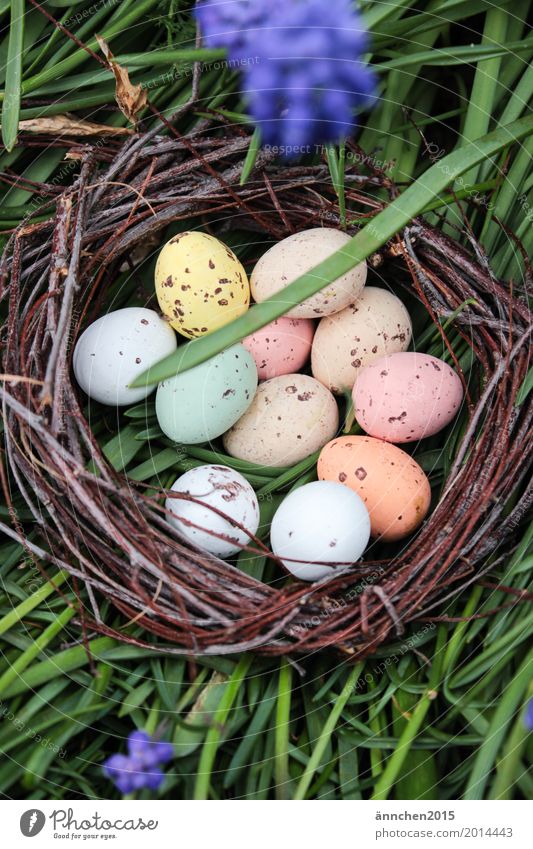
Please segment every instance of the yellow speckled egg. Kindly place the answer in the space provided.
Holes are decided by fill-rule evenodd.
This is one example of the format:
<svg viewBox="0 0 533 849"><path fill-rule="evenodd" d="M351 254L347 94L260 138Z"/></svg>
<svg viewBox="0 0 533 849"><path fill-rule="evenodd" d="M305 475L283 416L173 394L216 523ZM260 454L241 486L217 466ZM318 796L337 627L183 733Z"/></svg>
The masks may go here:
<svg viewBox="0 0 533 849"><path fill-rule="evenodd" d="M205 233L191 231L176 235L165 244L159 255L155 271L155 285L157 298L162 311L168 318L172 327L179 333L189 338L199 337L217 329L243 314L248 309L250 297L249 282L244 268L234 253L219 240Z"/></svg>
<svg viewBox="0 0 533 849"><path fill-rule="evenodd" d="M408 536L422 523L430 507L431 493L429 480L419 464L408 454L396 446L372 437L360 436L341 436L325 445L319 457L317 467L318 479L342 483L357 493L362 499L370 513L371 535L386 541L396 541Z"/></svg>

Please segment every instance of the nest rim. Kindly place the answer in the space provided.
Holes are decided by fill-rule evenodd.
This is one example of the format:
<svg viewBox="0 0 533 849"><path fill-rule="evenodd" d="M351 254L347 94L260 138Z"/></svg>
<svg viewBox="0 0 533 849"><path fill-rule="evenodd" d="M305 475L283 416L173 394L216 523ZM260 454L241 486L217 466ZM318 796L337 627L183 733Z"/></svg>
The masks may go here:
<svg viewBox="0 0 533 849"><path fill-rule="evenodd" d="M521 449L531 434L532 401L516 402L528 369L528 355L523 346L532 329L528 310L520 292L494 278L479 245L471 240L470 252L420 218L413 221L370 262L400 261L411 279L413 292L446 340L438 316L453 314L450 324L469 343L484 376L484 386L474 404L439 501L424 523L392 561L363 561L315 584L290 583L278 589L190 546L166 521L160 505L109 465L84 415L70 365L71 352L83 325L105 294L106 276L141 241L180 216L240 215L251 230L262 229L277 240L312 219L316 226L340 224L340 211L324 165L275 168L266 154L257 161L252 187L238 185L249 139L239 130L222 139L198 134L169 140L151 135L101 147L70 142L69 154L81 162L79 176L66 188L50 193L57 210L52 220L33 222L38 210L13 233L0 262L0 301L8 300L7 318L1 327L5 458L1 463L1 482L12 519L0 529L21 544L47 580L46 562L69 573L77 600L77 617L84 636L93 631L135 645L188 656L252 651L266 655L295 655L332 647L353 659L370 654L393 635L401 638L408 623L446 621L434 610L495 568L512 550L515 533L533 498ZM392 198L395 188L383 172L369 164L349 167L348 193L372 213L386 204L364 193L379 186ZM127 625L133 623L165 645L107 624L100 612L99 599L109 601ZM22 498L45 542L36 545L13 505L11 485ZM102 500L100 507L89 502L96 491ZM474 302L453 316L465 299ZM503 504L516 499L506 517ZM89 458L97 473L86 471Z"/></svg>

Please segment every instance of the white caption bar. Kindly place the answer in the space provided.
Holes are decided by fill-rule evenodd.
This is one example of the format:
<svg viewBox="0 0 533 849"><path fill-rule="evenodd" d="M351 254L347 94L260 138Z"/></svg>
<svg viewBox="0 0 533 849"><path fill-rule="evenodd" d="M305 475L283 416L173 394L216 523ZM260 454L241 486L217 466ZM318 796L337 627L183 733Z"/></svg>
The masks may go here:
<svg viewBox="0 0 533 849"><path fill-rule="evenodd" d="M10 847L46 847L75 844L126 847L180 847L231 849L282 849L293 846L323 849L367 849L371 846L430 849L434 846L452 846L456 849L482 847L508 847L512 849L529 849L533 844L531 832L531 809L528 802L476 802L371 802L367 801L272 802L276 807L268 814L265 802L240 801L206 802L165 800L116 802L106 801L39 802L2 801L2 845Z"/></svg>

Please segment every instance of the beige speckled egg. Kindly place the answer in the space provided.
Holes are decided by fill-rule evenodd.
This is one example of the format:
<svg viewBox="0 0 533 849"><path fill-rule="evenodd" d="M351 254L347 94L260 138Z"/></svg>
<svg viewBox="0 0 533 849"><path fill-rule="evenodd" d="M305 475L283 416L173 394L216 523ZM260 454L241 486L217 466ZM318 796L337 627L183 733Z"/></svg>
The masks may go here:
<svg viewBox="0 0 533 849"><path fill-rule="evenodd" d="M350 242L350 238L346 233L330 228L314 228L289 236L269 249L257 263L252 273L250 283L253 297L256 302L261 302L284 289L301 275L307 272ZM332 314L342 309L359 297L365 284L367 271L366 262L362 262L306 300L288 311L287 315L294 318L315 318ZM278 299L283 303L283 295Z"/></svg>
<svg viewBox="0 0 533 849"><path fill-rule="evenodd" d="M250 296L249 285L245 270L236 256L229 248L217 239L205 233L192 231L179 234L168 241L160 251L155 270L155 285L157 298L162 311L168 318L173 328L188 338L199 337L215 330L243 314L248 309Z"/></svg>
<svg viewBox="0 0 533 849"><path fill-rule="evenodd" d="M313 341L311 362L313 375L332 391L338 393L351 390L361 369L385 355L407 350L411 340L412 328L410 317L403 303L393 294L383 289L367 286L358 300L335 315L324 318L320 321Z"/></svg>
<svg viewBox="0 0 533 849"><path fill-rule="evenodd" d="M409 535L421 524L429 509L431 497L429 480L420 466L409 454L392 444L368 436L341 436L326 444L321 452L317 467L319 479L334 481L348 486L360 496L369 511L372 536L378 536L386 541L395 541Z"/></svg>
<svg viewBox="0 0 533 849"><path fill-rule="evenodd" d="M298 374L291 374L270 379L260 384L252 403L246 412L224 436L223 441L226 450L231 456L269 467L277 467L295 464L319 449L335 435L338 427L338 408L333 395L321 384L310 376Z"/></svg>

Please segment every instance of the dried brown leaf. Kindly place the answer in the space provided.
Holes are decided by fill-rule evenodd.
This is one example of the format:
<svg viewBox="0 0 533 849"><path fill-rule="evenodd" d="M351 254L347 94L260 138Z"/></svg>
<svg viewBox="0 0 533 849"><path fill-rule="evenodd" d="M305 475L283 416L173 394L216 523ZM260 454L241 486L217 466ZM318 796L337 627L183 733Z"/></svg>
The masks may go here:
<svg viewBox="0 0 533 849"><path fill-rule="evenodd" d="M138 113L146 106L148 99L147 92L143 89L141 85L134 85L131 83L127 69L121 66L114 60L113 55L106 41L101 36L96 35L97 41L115 77L116 85L115 99L121 111L128 119L131 123L136 124Z"/></svg>
<svg viewBox="0 0 533 849"><path fill-rule="evenodd" d="M76 118L67 114L49 117L32 119L24 119L19 122L19 130L28 132L75 136L114 135L118 135L131 134L133 131L129 128L108 126Z"/></svg>

